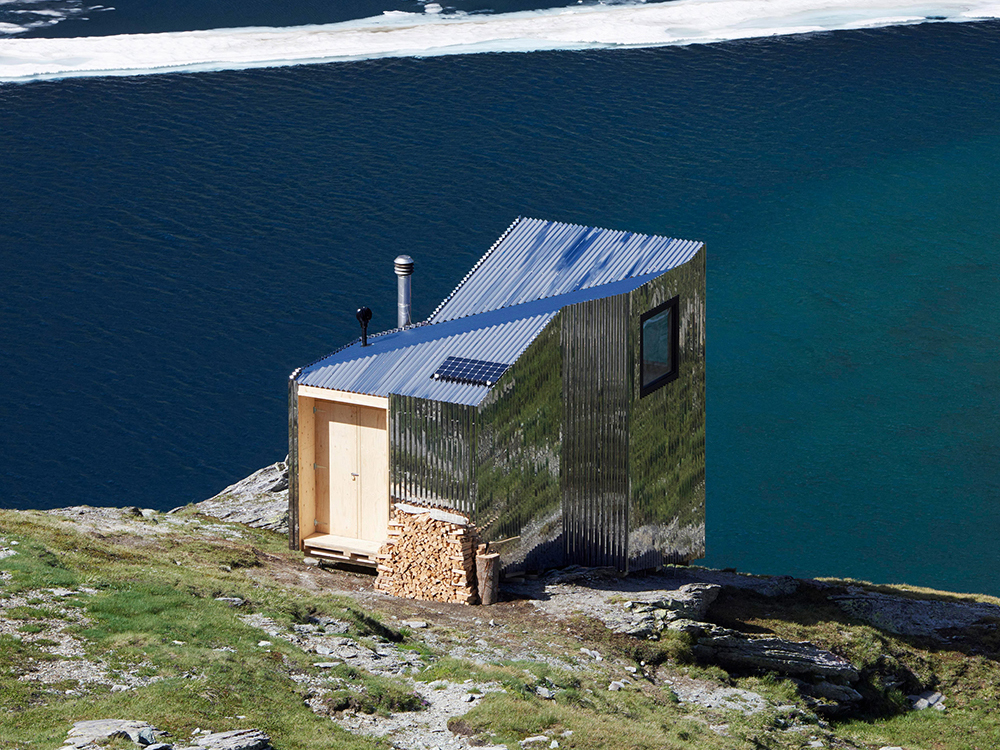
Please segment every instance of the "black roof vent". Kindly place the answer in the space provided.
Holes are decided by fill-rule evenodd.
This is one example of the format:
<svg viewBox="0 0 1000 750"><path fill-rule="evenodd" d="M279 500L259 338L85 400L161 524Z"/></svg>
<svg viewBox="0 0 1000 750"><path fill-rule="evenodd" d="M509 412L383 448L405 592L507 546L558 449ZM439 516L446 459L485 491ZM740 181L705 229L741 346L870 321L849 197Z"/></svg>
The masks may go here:
<svg viewBox="0 0 1000 750"><path fill-rule="evenodd" d="M368 324L372 318L372 312L370 308L366 307L360 307L356 313L356 317L361 326L362 334L362 346L364 347L368 346L367 339L367 328Z"/></svg>

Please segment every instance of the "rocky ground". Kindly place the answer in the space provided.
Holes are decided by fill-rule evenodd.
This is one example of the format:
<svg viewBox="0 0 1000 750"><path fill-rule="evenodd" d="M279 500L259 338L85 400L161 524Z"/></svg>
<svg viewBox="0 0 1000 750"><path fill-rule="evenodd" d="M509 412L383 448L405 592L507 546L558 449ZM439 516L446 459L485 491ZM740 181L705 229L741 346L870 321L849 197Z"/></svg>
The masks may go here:
<svg viewBox="0 0 1000 750"><path fill-rule="evenodd" d="M851 582L752 576L693 567L671 567L651 575L622 577L613 571L574 568L503 583L501 602L489 608L400 600L378 593L369 573L312 566L259 528L275 528L283 465L275 464L250 482L272 505L220 498L177 512L79 507L0 517L0 640L13 646L7 672L20 684L36 686L24 702L5 707L9 717L73 701L74 711L46 714L64 720L59 740L20 741L0 718L0 749L122 747L131 744L157 749L256 750L330 746L282 736L284 725L256 707L205 708L207 718L137 715L143 696L176 684L211 683L220 660L231 659L248 670L279 664L292 713L299 708L328 723L360 741L413 750L480 747L768 747L905 748L995 747L993 735L971 740L962 722L980 728L977 699L997 693L995 630L1000 611L996 600L880 587ZM136 570L167 576L173 568L201 576L172 584L192 591L197 605L240 635L233 642L180 628L99 640L111 621L105 601L119 584L106 581L95 557L136 554ZM29 577L47 553L61 560L52 571L87 570L82 581L29 587ZM908 718L924 713L951 720L965 745L930 740L949 727ZM87 713L132 708L128 716Z"/></svg>

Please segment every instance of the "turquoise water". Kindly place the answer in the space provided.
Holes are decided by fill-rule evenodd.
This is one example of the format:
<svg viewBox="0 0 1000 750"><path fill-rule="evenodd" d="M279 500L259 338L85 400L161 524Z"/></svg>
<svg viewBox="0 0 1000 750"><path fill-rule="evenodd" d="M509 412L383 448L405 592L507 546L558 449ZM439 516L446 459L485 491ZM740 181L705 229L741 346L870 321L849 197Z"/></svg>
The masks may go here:
<svg viewBox="0 0 1000 750"><path fill-rule="evenodd" d="M1000 273L996 160L1000 139L986 136L936 144L808 182L749 217L733 239L753 256L713 263L709 398L709 530L726 542L710 546L710 562L775 573L788 569L816 575L832 572L883 581L928 583L956 589L996 591L994 531L1000 527L1000 420L1000 358L995 342L1000 326L996 289ZM719 310L719 304L740 299L738 309Z"/></svg>
<svg viewBox="0 0 1000 750"><path fill-rule="evenodd" d="M934 25L653 50L475 55L205 74L76 80L0 86L0 323L0 421L0 476L4 506L42 508L81 503L169 507L198 500L285 453L285 377L356 335L353 311L362 303L374 308L376 330L394 320L393 256L404 250L416 258L415 315L425 317L517 214L705 240L708 247L708 564L761 572L849 576L997 593L1000 370L996 305L1000 128L1000 23Z"/></svg>

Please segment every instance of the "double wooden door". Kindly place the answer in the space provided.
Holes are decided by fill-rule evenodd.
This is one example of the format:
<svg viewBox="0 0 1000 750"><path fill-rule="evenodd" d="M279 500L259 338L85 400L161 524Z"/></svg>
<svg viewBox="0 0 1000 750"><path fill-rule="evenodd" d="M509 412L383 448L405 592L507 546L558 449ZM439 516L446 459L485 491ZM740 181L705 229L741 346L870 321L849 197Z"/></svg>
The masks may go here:
<svg viewBox="0 0 1000 750"><path fill-rule="evenodd" d="M347 403L317 401L315 409L316 501L316 531L337 536L372 541L383 541L386 537L389 514L389 479L387 413L385 409Z"/></svg>

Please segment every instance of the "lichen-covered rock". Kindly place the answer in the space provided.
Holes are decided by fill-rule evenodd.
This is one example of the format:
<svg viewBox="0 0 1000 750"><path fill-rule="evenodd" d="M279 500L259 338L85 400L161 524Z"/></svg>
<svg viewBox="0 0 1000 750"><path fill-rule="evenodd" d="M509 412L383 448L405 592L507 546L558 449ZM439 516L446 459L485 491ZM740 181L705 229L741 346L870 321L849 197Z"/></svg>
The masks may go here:
<svg viewBox="0 0 1000 750"><path fill-rule="evenodd" d="M811 675L851 683L856 682L860 676L858 670L848 661L809 642L793 642L777 638L752 638L736 633L700 637L694 649L697 656L724 666L739 669L761 669L788 675Z"/></svg>
<svg viewBox="0 0 1000 750"><path fill-rule="evenodd" d="M663 631L668 624L679 619L688 622L699 622L703 620L709 608L721 592L721 586L707 583L691 583L684 585L673 591L660 591L654 596L640 600L627 601L623 606L624 614L622 623L615 630L622 633L640 638L650 638Z"/></svg>
<svg viewBox="0 0 1000 750"><path fill-rule="evenodd" d="M153 725L143 721L112 719L99 719L76 722L73 727L69 730L66 744L80 750L87 748L96 747L112 739L129 739L137 745L146 745L151 743L145 740L160 734Z"/></svg>
<svg viewBox="0 0 1000 750"><path fill-rule="evenodd" d="M901 635L926 636L936 636L939 630L951 628L965 628L985 618L1000 618L1000 607L986 603L919 599L855 590L843 595L837 595L830 597L845 613L888 632Z"/></svg>
<svg viewBox="0 0 1000 750"><path fill-rule="evenodd" d="M251 527L268 529L283 533L288 532L288 467L286 462L279 462L255 472L251 475L228 487L217 495L194 505L200 513L226 521L242 523Z"/></svg>
<svg viewBox="0 0 1000 750"><path fill-rule="evenodd" d="M821 680L813 684L807 685L803 691L816 697L823 698L835 701L839 703L856 703L861 701L863 697L859 692L848 686L834 684L825 680Z"/></svg>
<svg viewBox="0 0 1000 750"><path fill-rule="evenodd" d="M197 740L198 745L208 750L267 750L270 746L270 738L264 732L254 729L240 729L200 736Z"/></svg>

